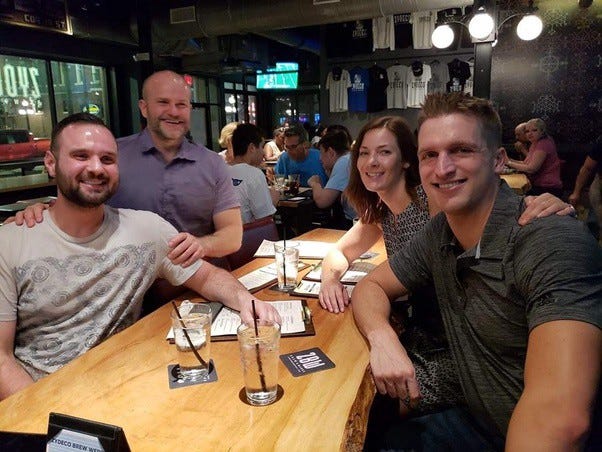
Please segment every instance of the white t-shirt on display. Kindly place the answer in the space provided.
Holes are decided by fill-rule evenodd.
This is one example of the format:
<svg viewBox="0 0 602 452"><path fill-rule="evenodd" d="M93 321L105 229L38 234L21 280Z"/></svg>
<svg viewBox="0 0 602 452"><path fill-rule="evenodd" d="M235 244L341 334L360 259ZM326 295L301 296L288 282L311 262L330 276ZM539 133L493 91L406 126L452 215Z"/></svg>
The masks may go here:
<svg viewBox="0 0 602 452"><path fill-rule="evenodd" d="M373 50L389 48L391 50L395 50L395 34L393 17L391 14L390 16L380 17L372 19L373 43Z"/></svg>
<svg viewBox="0 0 602 452"><path fill-rule="evenodd" d="M437 14L436 11L423 11L412 13L411 18L413 38L413 49L429 49L433 47L431 37L436 25Z"/></svg>
<svg viewBox="0 0 602 452"><path fill-rule="evenodd" d="M389 84L387 87L387 109L403 109L407 108L408 86L408 79L411 71L409 67L404 65L393 65L387 69L387 73Z"/></svg>
<svg viewBox="0 0 602 452"><path fill-rule="evenodd" d="M341 112L348 111L348 90L351 86L351 81L349 72L343 68L339 76L335 75L336 70L329 72L327 76L326 88L329 92L329 106L330 112Z"/></svg>
<svg viewBox="0 0 602 452"><path fill-rule="evenodd" d="M415 75L410 68L409 74L408 97L407 104L408 108L421 108L421 104L423 103L427 93L428 82L431 78L431 69L429 65L423 63L422 68L422 74L418 76Z"/></svg>

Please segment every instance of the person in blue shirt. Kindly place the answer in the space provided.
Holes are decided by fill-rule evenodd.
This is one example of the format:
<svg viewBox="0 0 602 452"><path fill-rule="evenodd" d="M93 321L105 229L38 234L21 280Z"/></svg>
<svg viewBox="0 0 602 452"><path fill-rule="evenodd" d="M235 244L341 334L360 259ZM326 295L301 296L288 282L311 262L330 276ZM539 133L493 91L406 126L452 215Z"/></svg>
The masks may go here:
<svg viewBox="0 0 602 452"><path fill-rule="evenodd" d="M348 204L342 194L349 182L350 168L350 160L349 149L351 144L348 137L348 132L341 130L334 130L326 133L319 142L320 154L320 159L325 170L330 177L324 186L317 174L308 179L308 184L312 188L313 200L318 207L324 209L332 207L337 214L337 225L343 229L349 229L356 214L352 207Z"/></svg>
<svg viewBox="0 0 602 452"><path fill-rule="evenodd" d="M286 151L281 154L274 169L274 174L281 174L287 176L291 174L300 174L300 186L308 186L308 179L314 175L318 175L323 185L326 184L327 178L325 171L320 160L320 152L314 148L310 148L307 133L301 125L295 124L287 128L284 133L284 146Z"/></svg>

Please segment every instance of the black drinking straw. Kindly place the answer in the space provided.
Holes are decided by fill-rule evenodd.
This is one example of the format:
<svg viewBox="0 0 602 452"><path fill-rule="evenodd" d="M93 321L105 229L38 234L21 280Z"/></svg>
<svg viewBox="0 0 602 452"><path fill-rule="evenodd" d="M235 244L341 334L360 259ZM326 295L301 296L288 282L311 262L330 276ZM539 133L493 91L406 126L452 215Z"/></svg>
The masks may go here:
<svg viewBox="0 0 602 452"><path fill-rule="evenodd" d="M285 225L283 232L283 275L284 285L286 288L287 283L286 272L286 227Z"/></svg>
<svg viewBox="0 0 602 452"><path fill-rule="evenodd" d="M259 342L258 344L259 337L258 332L257 319L255 305L255 301L253 298L252 303L253 320L254 324L255 338L256 359L259 373L261 388L263 392L267 392L267 389L265 381L265 377L262 364L260 353Z"/></svg>
<svg viewBox="0 0 602 452"><path fill-rule="evenodd" d="M193 345L191 340L186 329L185 325L181 316L178 308L175 302L172 300L172 304L173 306L183 331L186 339L191 349L196 357L203 366L206 367L208 366L206 361L200 356L196 349Z"/></svg>

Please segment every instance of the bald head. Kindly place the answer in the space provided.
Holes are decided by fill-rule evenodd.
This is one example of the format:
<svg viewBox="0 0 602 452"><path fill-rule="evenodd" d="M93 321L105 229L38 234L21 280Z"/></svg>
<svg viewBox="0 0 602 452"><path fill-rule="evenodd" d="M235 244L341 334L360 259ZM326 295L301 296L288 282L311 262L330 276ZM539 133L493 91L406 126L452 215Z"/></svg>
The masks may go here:
<svg viewBox="0 0 602 452"><path fill-rule="evenodd" d="M156 148L162 152L168 152L172 154L178 151L189 129L191 109L191 92L190 88L182 76L172 71L158 71L148 77L143 84L143 95L139 103L140 111L147 121L147 127Z"/></svg>
<svg viewBox="0 0 602 452"><path fill-rule="evenodd" d="M149 76L143 83L142 94L143 99L148 100L151 94L157 86L170 87L174 89L179 89L187 91L190 98L190 88L181 75L175 72L168 70L164 70L162 71L158 71Z"/></svg>

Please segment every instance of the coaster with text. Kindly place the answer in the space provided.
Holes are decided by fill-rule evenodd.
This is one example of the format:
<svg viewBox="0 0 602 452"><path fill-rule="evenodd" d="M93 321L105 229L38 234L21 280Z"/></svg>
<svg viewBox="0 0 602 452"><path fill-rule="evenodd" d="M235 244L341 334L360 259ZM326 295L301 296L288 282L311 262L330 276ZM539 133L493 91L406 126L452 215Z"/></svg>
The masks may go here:
<svg viewBox="0 0 602 452"><path fill-rule="evenodd" d="M306 374L334 368L335 364L318 348L310 349L283 355L279 357L294 377L302 376Z"/></svg>
<svg viewBox="0 0 602 452"><path fill-rule="evenodd" d="M178 378L178 370L179 364L174 364L168 365L168 377L169 385L170 389L172 389L200 384L209 383L214 382L218 380L216 369L213 360L210 360L209 368L210 372L205 377L195 381L188 381L182 380Z"/></svg>

